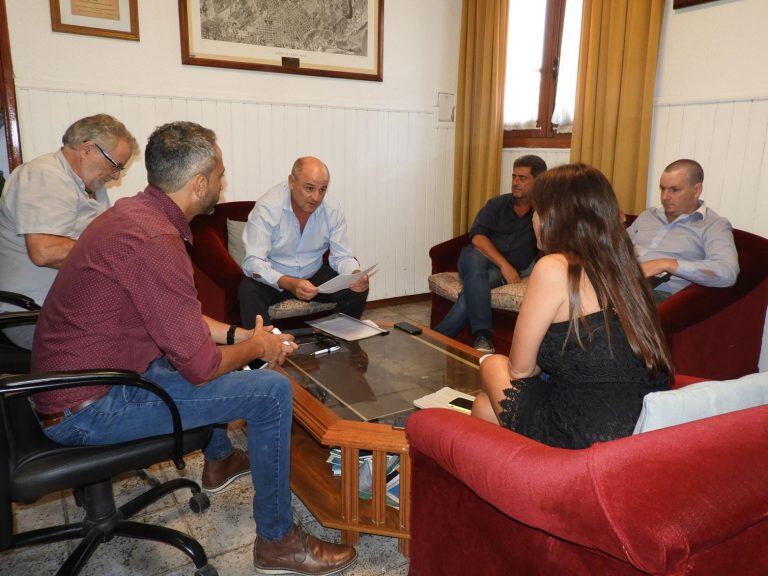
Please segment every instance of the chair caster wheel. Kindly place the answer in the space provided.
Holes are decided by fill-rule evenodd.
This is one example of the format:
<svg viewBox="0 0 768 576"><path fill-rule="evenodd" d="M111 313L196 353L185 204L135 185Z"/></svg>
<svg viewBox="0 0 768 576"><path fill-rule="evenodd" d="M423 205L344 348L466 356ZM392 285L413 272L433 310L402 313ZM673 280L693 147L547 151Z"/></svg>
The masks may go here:
<svg viewBox="0 0 768 576"><path fill-rule="evenodd" d="M194 572L194 576L218 576L217 570L210 564L206 564L206 565L198 569Z"/></svg>
<svg viewBox="0 0 768 576"><path fill-rule="evenodd" d="M210 501L207 495L202 492L197 493L192 495L189 501L190 508L194 513L199 514L207 510L210 506ZM201 576L208 576L208 573L200 572ZM211 574L215 576L216 574L215 570Z"/></svg>

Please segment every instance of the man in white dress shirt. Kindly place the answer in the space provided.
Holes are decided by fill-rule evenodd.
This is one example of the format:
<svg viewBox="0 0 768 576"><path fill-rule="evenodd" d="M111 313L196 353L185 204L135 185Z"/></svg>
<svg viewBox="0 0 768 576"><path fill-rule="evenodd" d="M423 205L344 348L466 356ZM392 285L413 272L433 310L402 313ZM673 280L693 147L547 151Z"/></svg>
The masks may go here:
<svg viewBox="0 0 768 576"><path fill-rule="evenodd" d="M368 277L364 276L349 288L330 294L319 294L318 286L340 274L351 274L360 270L360 265L350 251L344 214L340 204L336 199L326 197L330 179L329 169L321 160L313 157L303 157L296 160L287 181L276 185L259 198L250 214L243 235L245 258L241 264L245 275L238 289L242 323L245 328L252 328L257 314L261 316L266 324L270 323L268 308L273 304L294 297L304 301L335 302L338 311L357 318L363 313L368 293ZM327 263L323 258L326 251L330 252Z"/></svg>

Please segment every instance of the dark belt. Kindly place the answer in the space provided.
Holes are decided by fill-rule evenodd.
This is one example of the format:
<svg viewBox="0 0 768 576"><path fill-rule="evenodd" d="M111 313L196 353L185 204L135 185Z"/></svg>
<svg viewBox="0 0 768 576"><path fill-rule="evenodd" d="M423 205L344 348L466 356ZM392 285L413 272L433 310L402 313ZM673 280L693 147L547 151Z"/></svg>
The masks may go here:
<svg viewBox="0 0 768 576"><path fill-rule="evenodd" d="M60 423L67 414L65 412L51 413L42 413L35 410L37 416L43 429L45 429ZM68 408L69 414L67 415L73 415L91 405L103 397L103 395L97 396L99 397L89 399Z"/></svg>

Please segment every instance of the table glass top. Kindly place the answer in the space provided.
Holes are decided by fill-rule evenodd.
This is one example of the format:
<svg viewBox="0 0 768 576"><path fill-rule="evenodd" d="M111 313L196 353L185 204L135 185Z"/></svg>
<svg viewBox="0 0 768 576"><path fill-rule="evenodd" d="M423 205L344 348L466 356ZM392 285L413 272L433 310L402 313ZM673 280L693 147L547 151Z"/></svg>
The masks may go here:
<svg viewBox="0 0 768 576"><path fill-rule="evenodd" d="M389 334L369 338L355 342L341 342L339 350L317 356L302 352L303 346L282 367L291 377L342 418L351 420L390 423L396 416L414 410L413 401L446 386L475 395L480 389L477 359L426 335L412 336L398 330L391 330Z"/></svg>

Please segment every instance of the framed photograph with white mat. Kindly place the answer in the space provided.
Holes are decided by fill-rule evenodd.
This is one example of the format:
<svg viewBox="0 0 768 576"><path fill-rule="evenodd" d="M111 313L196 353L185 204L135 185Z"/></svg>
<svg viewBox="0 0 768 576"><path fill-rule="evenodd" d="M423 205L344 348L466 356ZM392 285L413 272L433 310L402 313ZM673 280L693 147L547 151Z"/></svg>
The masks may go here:
<svg viewBox="0 0 768 576"><path fill-rule="evenodd" d="M51 19L53 31L85 35L98 36L139 41L139 29L137 0L50 0Z"/></svg>
<svg viewBox="0 0 768 576"><path fill-rule="evenodd" d="M383 0L296 0L281 2L270 0L179 0L179 8L182 60L184 64L365 80L382 81L383 33Z"/></svg>

